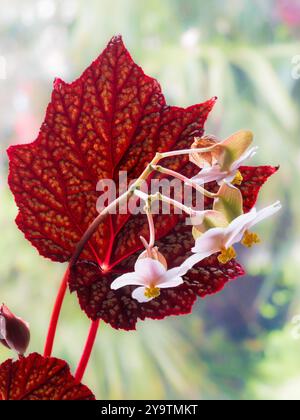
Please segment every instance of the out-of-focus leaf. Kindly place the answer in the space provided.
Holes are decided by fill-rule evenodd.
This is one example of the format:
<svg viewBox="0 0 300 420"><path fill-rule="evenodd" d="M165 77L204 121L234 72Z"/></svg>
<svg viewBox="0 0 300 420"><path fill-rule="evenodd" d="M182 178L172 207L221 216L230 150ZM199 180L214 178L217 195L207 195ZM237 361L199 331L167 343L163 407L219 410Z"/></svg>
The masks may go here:
<svg viewBox="0 0 300 420"><path fill-rule="evenodd" d="M232 59L235 64L243 70L255 88L255 94L258 101L262 97L274 113L280 120L282 125L288 130L294 130L298 121L296 108L294 104L274 70L269 61L258 52L249 48L241 48L232 55Z"/></svg>

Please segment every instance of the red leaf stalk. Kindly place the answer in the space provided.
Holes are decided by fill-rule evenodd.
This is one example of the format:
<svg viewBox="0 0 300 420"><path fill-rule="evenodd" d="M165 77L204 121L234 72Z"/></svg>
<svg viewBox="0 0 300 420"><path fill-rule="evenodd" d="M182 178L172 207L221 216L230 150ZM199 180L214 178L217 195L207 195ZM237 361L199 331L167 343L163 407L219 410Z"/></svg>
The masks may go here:
<svg viewBox="0 0 300 420"><path fill-rule="evenodd" d="M50 357L52 353L53 345L56 331L59 317L61 311L62 305L66 292L69 273L69 266L68 266L61 283L56 299L52 313L51 317L44 349L44 357Z"/></svg>
<svg viewBox="0 0 300 420"><path fill-rule="evenodd" d="M97 321L92 321L89 332L83 352L75 373L75 379L79 382L81 382L83 377L90 358L95 340L96 338L100 320L95 320Z"/></svg>
<svg viewBox="0 0 300 420"><path fill-rule="evenodd" d="M86 243L90 238L108 213L109 209L107 207L94 221L87 230L79 242L69 263L66 271L63 278L58 292L54 306L51 317L44 349L44 357L50 357L52 353L53 346L59 317L66 292L68 283L68 279L71 268L75 265Z"/></svg>

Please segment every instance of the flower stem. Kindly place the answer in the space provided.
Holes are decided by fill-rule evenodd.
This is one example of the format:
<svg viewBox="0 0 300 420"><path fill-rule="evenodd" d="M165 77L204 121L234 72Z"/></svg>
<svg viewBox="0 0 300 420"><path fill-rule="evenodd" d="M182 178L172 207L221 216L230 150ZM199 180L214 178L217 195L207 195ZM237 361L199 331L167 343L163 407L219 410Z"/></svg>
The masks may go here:
<svg viewBox="0 0 300 420"><path fill-rule="evenodd" d="M89 227L84 234L81 239L78 243L70 261L70 268L72 268L76 263L85 245L89 240L104 219L110 212L113 208L114 210L117 205L122 205L124 201L125 201L134 193L136 189L140 187L142 181L145 181L148 177L153 171L153 167L158 163L161 158L161 154L157 153L153 159L146 167L143 172L140 176L132 185L128 190L111 203L97 216Z"/></svg>
<svg viewBox="0 0 300 420"><path fill-rule="evenodd" d="M170 157L184 155L189 155L195 153L206 153L212 151L216 146L217 145L212 145L212 146L205 148L194 148L178 150L167 152L160 153L160 159L168 158Z"/></svg>
<svg viewBox="0 0 300 420"><path fill-rule="evenodd" d="M95 320L97 321L92 321L89 332L83 352L75 373L75 379L79 382L81 382L83 377L90 358L95 341L100 321L101 320Z"/></svg>
<svg viewBox="0 0 300 420"><path fill-rule="evenodd" d="M44 357L50 357L52 353L53 345L57 327L59 316L61 311L62 305L66 292L69 273L69 265L64 275L58 292L52 313L51 317L44 349Z"/></svg>
<svg viewBox="0 0 300 420"><path fill-rule="evenodd" d="M149 248L151 248L154 246L155 242L155 229L154 225L153 216L150 209L147 207L146 206L146 211L149 228L150 235L149 244Z"/></svg>
<svg viewBox="0 0 300 420"><path fill-rule="evenodd" d="M191 186L205 196L209 198L214 198L218 197L218 194L212 193L207 190L201 186L199 185L191 179L177 172L163 167L158 165L156 165L152 166L152 168L157 171L164 174L169 175L182 181L187 184Z"/></svg>
<svg viewBox="0 0 300 420"><path fill-rule="evenodd" d="M152 194L149 195L141 191L137 190L133 193L141 199L147 204L148 204L150 200L151 203L157 200L159 200L166 203L171 205L174 207L179 209L187 214L191 216L193 216L197 215L197 211L195 211L176 200L170 198L164 195L159 192Z"/></svg>

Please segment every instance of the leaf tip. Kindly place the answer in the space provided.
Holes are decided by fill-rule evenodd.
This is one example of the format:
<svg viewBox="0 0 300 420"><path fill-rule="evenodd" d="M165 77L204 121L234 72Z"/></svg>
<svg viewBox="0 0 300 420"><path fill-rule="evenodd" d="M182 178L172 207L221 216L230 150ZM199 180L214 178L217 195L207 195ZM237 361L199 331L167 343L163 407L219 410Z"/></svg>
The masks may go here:
<svg viewBox="0 0 300 420"><path fill-rule="evenodd" d="M121 34L116 34L118 35L114 35L110 40L108 44L108 45L112 44L123 43L123 38Z"/></svg>
<svg viewBox="0 0 300 420"><path fill-rule="evenodd" d="M213 109L218 99L218 97L217 96L213 96L212 98L207 101L208 106L210 111Z"/></svg>
<svg viewBox="0 0 300 420"><path fill-rule="evenodd" d="M53 84L53 89L57 91L59 91L64 83L65 83L62 79L58 78L55 78Z"/></svg>

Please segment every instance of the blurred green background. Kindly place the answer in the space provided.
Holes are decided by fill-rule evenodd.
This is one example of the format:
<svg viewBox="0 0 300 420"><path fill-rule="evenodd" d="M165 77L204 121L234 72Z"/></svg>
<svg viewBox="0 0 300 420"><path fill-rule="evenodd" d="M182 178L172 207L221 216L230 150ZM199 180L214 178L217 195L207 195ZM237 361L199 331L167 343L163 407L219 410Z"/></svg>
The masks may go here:
<svg viewBox="0 0 300 420"><path fill-rule="evenodd" d="M102 324L94 353L84 381L95 391L98 398L155 399L161 398L240 399L300 399L300 341L294 338L292 320L300 311L299 257L300 253L299 171L300 163L300 73L295 66L300 54L300 8L298 0L115 0L9 0L0 0L0 49L1 63L6 62L6 78L0 81L0 171L0 300L8 304L12 310L30 322L32 334L31 350L42 350L51 308L64 266L49 262L38 255L18 230L14 222L16 210L12 196L7 187L7 159L5 151L8 145L31 141L36 137L51 93L53 79L58 76L69 82L78 77L84 69L102 50L112 35L121 33L134 58L148 74L158 78L169 103L184 106L203 101L214 95L220 97L207 125L207 131L223 137L241 128L253 129L259 150L255 164L281 164L281 170L264 188L260 197L260 204L268 204L278 199L282 200L285 209L280 216L259 228L264 239L264 244L250 252L240 251L240 259L247 268L248 275L226 286L223 292L198 302L191 316L140 323L135 333L118 332ZM84 314L80 312L75 296L69 296L65 303L58 332L54 354L70 361L73 369L79 359L89 323ZM9 353L1 347L0 360L7 358Z"/></svg>

